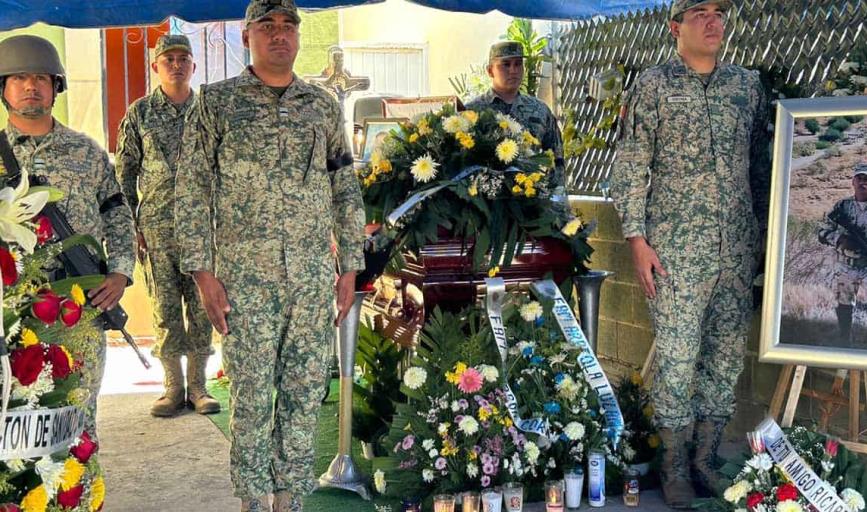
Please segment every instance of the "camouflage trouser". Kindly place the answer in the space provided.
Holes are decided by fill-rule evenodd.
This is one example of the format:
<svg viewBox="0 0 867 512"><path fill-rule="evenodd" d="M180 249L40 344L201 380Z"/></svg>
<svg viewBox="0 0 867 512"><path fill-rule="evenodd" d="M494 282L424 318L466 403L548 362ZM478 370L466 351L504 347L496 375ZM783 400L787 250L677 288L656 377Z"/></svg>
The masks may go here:
<svg viewBox="0 0 867 512"><path fill-rule="evenodd" d="M835 274L837 286L836 293L836 297L839 304L854 306L856 302L858 291L862 283L867 276L867 268L859 268L850 266L844 262L838 261Z"/></svg>
<svg viewBox="0 0 867 512"><path fill-rule="evenodd" d="M195 283L189 275L182 274L179 270L179 252L172 228L163 226L144 226L142 230L148 249L148 261L144 266L153 315L153 323L156 341L151 353L158 358L164 357L173 358L188 354L209 355L213 353L211 342L212 327L202 306Z"/></svg>
<svg viewBox="0 0 867 512"><path fill-rule="evenodd" d="M231 434L230 469L235 495L242 498L257 497L284 489L299 497L314 491L316 481L313 474L314 448L320 406L327 384L330 349L334 334L333 289L327 279L288 279L279 272L280 265L257 271L250 265L236 264L227 272L217 272L224 280L231 307L228 319L230 334L223 339L223 364L230 381L230 428Z"/></svg>
<svg viewBox="0 0 867 512"><path fill-rule="evenodd" d="M751 288L754 264L751 256L709 260L702 269L665 267L669 274L667 278L655 277L657 297L649 302L655 329L657 355L652 397L657 423L664 428L679 429L697 420L727 422L734 413L735 399L734 387L743 368L745 348L752 306Z"/></svg>

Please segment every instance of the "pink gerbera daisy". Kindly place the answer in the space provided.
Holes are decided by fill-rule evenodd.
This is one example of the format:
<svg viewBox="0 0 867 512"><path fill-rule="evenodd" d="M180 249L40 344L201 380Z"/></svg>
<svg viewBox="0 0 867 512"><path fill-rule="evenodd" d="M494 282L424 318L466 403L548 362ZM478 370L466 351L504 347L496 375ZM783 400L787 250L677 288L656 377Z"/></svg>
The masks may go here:
<svg viewBox="0 0 867 512"><path fill-rule="evenodd" d="M481 389L483 381L482 375L475 368L469 367L461 374L458 387L463 393L475 393Z"/></svg>

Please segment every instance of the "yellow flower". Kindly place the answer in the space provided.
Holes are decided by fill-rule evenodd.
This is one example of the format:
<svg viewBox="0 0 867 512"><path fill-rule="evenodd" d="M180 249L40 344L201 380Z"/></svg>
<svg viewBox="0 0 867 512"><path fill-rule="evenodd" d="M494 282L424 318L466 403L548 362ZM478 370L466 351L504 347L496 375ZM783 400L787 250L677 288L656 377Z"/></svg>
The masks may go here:
<svg viewBox="0 0 867 512"><path fill-rule="evenodd" d="M466 363L462 362L457 362L454 367L455 373L459 376L463 374L466 371L468 367Z"/></svg>
<svg viewBox="0 0 867 512"><path fill-rule="evenodd" d="M44 485L39 485L39 486L29 491L23 499L20 506L23 512L44 512L47 508L49 498ZM91 510L96 510L92 508Z"/></svg>
<svg viewBox="0 0 867 512"><path fill-rule="evenodd" d="M582 221L578 218L572 218L561 230L562 233L569 237L573 236L580 230L583 225ZM642 384L636 382L633 375L632 383L640 386ZM640 380L640 373L639 378Z"/></svg>
<svg viewBox="0 0 867 512"><path fill-rule="evenodd" d="M478 193L478 189L476 184L472 183L468 188L467 190L469 195L473 197L477 195Z"/></svg>
<svg viewBox="0 0 867 512"><path fill-rule="evenodd" d="M409 136L408 141L411 143L415 143L419 138L419 134L417 133L413 133Z"/></svg>
<svg viewBox="0 0 867 512"><path fill-rule="evenodd" d="M430 128L426 119L423 119L418 122L417 129L419 136L423 136L432 133L433 130Z"/></svg>
<svg viewBox="0 0 867 512"><path fill-rule="evenodd" d="M27 328L23 328L21 333L21 337L20 342L22 346L27 347L39 343L39 340L35 332Z"/></svg>
<svg viewBox="0 0 867 512"><path fill-rule="evenodd" d="M458 450L451 439L445 438L443 441L443 446L439 453L443 456L448 457L457 454Z"/></svg>
<svg viewBox="0 0 867 512"><path fill-rule="evenodd" d="M540 143L541 142L528 131L524 131L522 134L523 141L527 144L532 145L539 145Z"/></svg>
<svg viewBox="0 0 867 512"><path fill-rule="evenodd" d="M522 185L528 180L528 176L523 173L517 173L515 177L515 183Z"/></svg>
<svg viewBox="0 0 867 512"><path fill-rule="evenodd" d="M83 290L79 284L74 284L70 291L70 296L75 304L82 306L85 304L86 300L85 295Z"/></svg>
<svg viewBox="0 0 867 512"><path fill-rule="evenodd" d="M536 191L532 186L530 186L526 188L525 193L526 197L533 197L535 196L537 192Z"/></svg>
<svg viewBox="0 0 867 512"><path fill-rule="evenodd" d="M641 376L641 373L635 370L632 374L630 379L633 385L638 386L642 386L643 384L643 380ZM576 220L578 219L574 219L572 220Z"/></svg>
<svg viewBox="0 0 867 512"><path fill-rule="evenodd" d="M512 418L506 417L502 420L502 424L507 428L511 427L513 424L513 423L511 419Z"/></svg>
<svg viewBox="0 0 867 512"><path fill-rule="evenodd" d="M379 170L383 173L390 173L393 168L391 163L389 159L384 159L380 161L379 166Z"/></svg>
<svg viewBox="0 0 867 512"><path fill-rule="evenodd" d="M91 488L91 494L90 511L93 512L97 511L102 506L105 495L105 486L103 477L99 475L93 482Z"/></svg>
<svg viewBox="0 0 867 512"><path fill-rule="evenodd" d="M642 412L645 417L650 418L652 417L654 413L654 409L652 405L648 405L642 409Z"/></svg>
<svg viewBox="0 0 867 512"><path fill-rule="evenodd" d="M500 267L498 266L492 267L494 268L489 269L488 273L489 277L493 278L494 277L500 272Z"/></svg>
<svg viewBox="0 0 867 512"><path fill-rule="evenodd" d="M85 466L73 457L69 457L64 464L64 471L61 478L61 488L65 491L77 486L79 483L85 471Z"/></svg>
<svg viewBox="0 0 867 512"><path fill-rule="evenodd" d="M657 448L660 444L660 439L658 435L657 434L653 434L648 437L647 442L649 447L652 448Z"/></svg>
<svg viewBox="0 0 867 512"><path fill-rule="evenodd" d="M478 456L475 451L470 451L468 455L469 460L475 460L479 457Z"/></svg>
<svg viewBox="0 0 867 512"><path fill-rule="evenodd" d="M462 116L466 119L472 124L474 124L478 121L478 117L479 117L477 112L470 110L466 110L461 113Z"/></svg>
<svg viewBox="0 0 867 512"><path fill-rule="evenodd" d="M445 373L445 377L447 381L448 382L452 384L457 385L458 384L460 380L460 376L453 372L450 371Z"/></svg>
<svg viewBox="0 0 867 512"><path fill-rule="evenodd" d="M475 145L475 141L471 135L462 131L456 132L456 138L465 149L472 149Z"/></svg>
<svg viewBox="0 0 867 512"><path fill-rule="evenodd" d="M430 154L426 154L423 156L418 158L414 161L410 171L413 176L417 181L425 183L431 180L436 176L437 172L438 163L434 162Z"/></svg>
<svg viewBox="0 0 867 512"><path fill-rule="evenodd" d="M71 354L65 346L59 344L60 348L67 357L70 368L74 368L74 360Z"/></svg>
<svg viewBox="0 0 867 512"><path fill-rule="evenodd" d="M529 177L534 183L539 182L544 175L543 173L539 172L533 172Z"/></svg>
<svg viewBox="0 0 867 512"><path fill-rule="evenodd" d="M480 408L478 412L478 416L481 421L487 421L490 417L492 413L486 408Z"/></svg>
<svg viewBox="0 0 867 512"><path fill-rule="evenodd" d="M518 153L518 144L513 140L508 138L504 140L497 146L496 151L497 157L503 162L508 164L514 160Z"/></svg>
<svg viewBox="0 0 867 512"><path fill-rule="evenodd" d="M508 129L509 128L509 124L507 120L504 119L499 122L499 127L504 130Z"/></svg>
<svg viewBox="0 0 867 512"><path fill-rule="evenodd" d="M516 184L516 185L512 187L512 190L513 194L518 195L522 194L523 190L523 188L519 185Z"/></svg>

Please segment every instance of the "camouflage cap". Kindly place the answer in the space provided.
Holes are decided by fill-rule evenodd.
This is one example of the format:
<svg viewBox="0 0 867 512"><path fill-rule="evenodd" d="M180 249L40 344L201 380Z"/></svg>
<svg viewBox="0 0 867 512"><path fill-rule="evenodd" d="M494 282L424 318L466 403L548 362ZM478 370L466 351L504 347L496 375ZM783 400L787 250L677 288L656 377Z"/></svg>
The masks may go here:
<svg viewBox="0 0 867 512"><path fill-rule="evenodd" d="M156 43L155 52L155 58L166 52L172 50L181 50L191 55L193 54L190 41L187 36L176 34L167 34L160 37Z"/></svg>
<svg viewBox="0 0 867 512"><path fill-rule="evenodd" d="M247 24L257 21L271 12L281 12L289 16L292 21L297 24L301 22L294 0L251 0L246 10L245 21Z"/></svg>
<svg viewBox="0 0 867 512"><path fill-rule="evenodd" d="M523 48L520 43L512 41L507 41L503 42L498 42L491 46L489 54L489 61L500 58L513 58L515 57L524 58Z"/></svg>
<svg viewBox="0 0 867 512"><path fill-rule="evenodd" d="M856 163L853 169L853 177L863 174L867 174L867 162Z"/></svg>
<svg viewBox="0 0 867 512"><path fill-rule="evenodd" d="M724 11L730 10L732 6L732 0L676 0L671 4L669 20L671 20L690 9L708 4L716 4Z"/></svg>

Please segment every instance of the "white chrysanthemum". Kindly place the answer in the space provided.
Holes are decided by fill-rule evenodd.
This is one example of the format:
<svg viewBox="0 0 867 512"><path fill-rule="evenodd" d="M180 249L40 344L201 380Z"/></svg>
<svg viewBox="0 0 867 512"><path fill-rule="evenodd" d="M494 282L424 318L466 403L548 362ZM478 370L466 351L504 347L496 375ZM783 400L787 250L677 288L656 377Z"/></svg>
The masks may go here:
<svg viewBox="0 0 867 512"><path fill-rule="evenodd" d="M564 429L564 433L569 439L573 441L578 440L583 438L585 434L585 428L580 422L572 422L568 423Z"/></svg>
<svg viewBox="0 0 867 512"><path fill-rule="evenodd" d="M452 412L458 412L460 409L460 404L457 400L453 400L450 405Z"/></svg>
<svg viewBox="0 0 867 512"><path fill-rule="evenodd" d="M415 159L411 168L410 171L414 178L420 182L425 183L436 177L438 165L428 153L424 155Z"/></svg>
<svg viewBox="0 0 867 512"><path fill-rule="evenodd" d="M571 376L566 376L559 384L555 384L559 395L568 400L571 400L577 397L581 389L579 385L575 383Z"/></svg>
<svg viewBox="0 0 867 512"><path fill-rule="evenodd" d="M517 120L512 117L508 115L501 114L497 114L496 118L500 124L501 127L505 125L505 128L511 135L516 136L520 135L524 131L523 127Z"/></svg>
<svg viewBox="0 0 867 512"><path fill-rule="evenodd" d="M477 369L484 378L486 382L492 383L497 381L499 377L499 371L495 366L483 364L477 367Z"/></svg>
<svg viewBox="0 0 867 512"><path fill-rule="evenodd" d="M537 461L540 454L540 451L537 445L531 441L527 441L524 446L524 451L527 457L527 461L531 464L536 464Z"/></svg>
<svg viewBox="0 0 867 512"><path fill-rule="evenodd" d="M803 512L803 508L797 501L793 500L789 500L785 501L779 502L775 508L776 512Z"/></svg>
<svg viewBox="0 0 867 512"><path fill-rule="evenodd" d="M746 462L747 466L751 467L757 470L768 471L773 467L773 461L768 454L763 452L754 456Z"/></svg>
<svg viewBox="0 0 867 512"><path fill-rule="evenodd" d="M430 458L435 458L439 456L439 453L437 449L433 448L431 448L430 450L429 448L428 454Z"/></svg>
<svg viewBox="0 0 867 512"><path fill-rule="evenodd" d="M496 146L496 154L499 160L507 164L512 162L518 154L519 148L517 143L512 139L506 138Z"/></svg>
<svg viewBox="0 0 867 512"><path fill-rule="evenodd" d="M623 442L621 448L621 453L625 461L632 461L636 454L636 452L630 444Z"/></svg>
<svg viewBox="0 0 867 512"><path fill-rule="evenodd" d="M46 363L34 382L28 386L22 386L17 378L13 377L12 382L12 398L24 400L30 405L35 405L43 395L54 390L54 381L52 375L52 367L50 363Z"/></svg>
<svg viewBox="0 0 867 512"><path fill-rule="evenodd" d="M458 425L459 430L461 430L464 434L468 435L472 435L479 431L479 425L477 421L474 417L470 416L466 416L461 419Z"/></svg>
<svg viewBox="0 0 867 512"><path fill-rule="evenodd" d="M422 472L422 478L424 482L429 483L433 481L434 479L434 472L430 469L424 469Z"/></svg>
<svg viewBox="0 0 867 512"><path fill-rule="evenodd" d="M384 471L377 469L374 474L374 485L377 492L381 494L385 493L386 487L386 483Z"/></svg>
<svg viewBox="0 0 867 512"><path fill-rule="evenodd" d="M424 450L429 450L433 449L435 445L435 441L432 439L426 439L422 442L422 446Z"/></svg>
<svg viewBox="0 0 867 512"><path fill-rule="evenodd" d="M8 468L11 472L16 473L23 471L26 467L26 461L22 459L11 459L5 462Z"/></svg>
<svg viewBox="0 0 867 512"><path fill-rule="evenodd" d="M863 497L859 492L855 490L850 488L846 488L841 492L840 496L846 503L853 512L858 512L865 509L865 501Z"/></svg>
<svg viewBox="0 0 867 512"><path fill-rule="evenodd" d="M458 114L447 117L443 120L442 124L444 131L453 134L459 132L467 132L471 128L472 124L468 119Z"/></svg>
<svg viewBox="0 0 867 512"><path fill-rule="evenodd" d="M450 426L449 423L440 423L438 426L438 433L441 435L445 435L448 431Z"/></svg>
<svg viewBox="0 0 867 512"><path fill-rule="evenodd" d="M38 460L35 465L35 469L44 484L50 498L53 498L62 480L62 476L65 468L63 462L54 462L49 455Z"/></svg>
<svg viewBox="0 0 867 512"><path fill-rule="evenodd" d="M470 478L475 478L479 473L479 469L478 467L475 463L471 462L467 464L466 472L467 474Z"/></svg>
<svg viewBox="0 0 867 512"><path fill-rule="evenodd" d="M412 367L407 369L403 378L404 384L410 389L415 390L420 388L426 382L427 374L426 370L420 367Z"/></svg>
<svg viewBox="0 0 867 512"><path fill-rule="evenodd" d="M746 496L753 486L746 480L742 480L725 489L723 498L731 503L736 503Z"/></svg>
<svg viewBox="0 0 867 512"><path fill-rule="evenodd" d="M528 322L532 322L541 317L544 311L540 303L536 301L532 301L528 303L521 306L520 310L520 314L523 319Z"/></svg>

